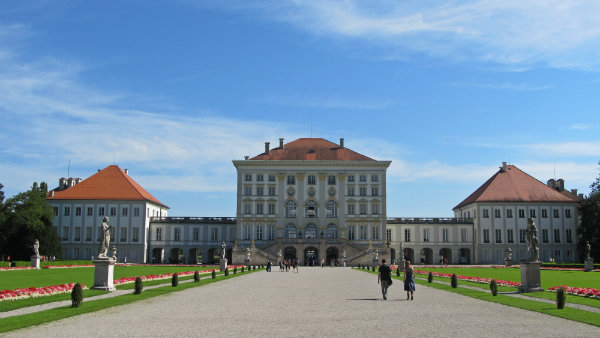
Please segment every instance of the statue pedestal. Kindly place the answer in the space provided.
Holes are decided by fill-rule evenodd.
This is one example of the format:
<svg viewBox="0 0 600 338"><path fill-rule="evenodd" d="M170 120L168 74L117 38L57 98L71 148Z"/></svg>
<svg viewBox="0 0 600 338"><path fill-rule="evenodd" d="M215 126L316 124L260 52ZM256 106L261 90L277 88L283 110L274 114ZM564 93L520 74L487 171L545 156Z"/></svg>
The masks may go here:
<svg viewBox="0 0 600 338"><path fill-rule="evenodd" d="M379 263L379 260L377 259L373 259L372 262L373 266L372 264L373 267L378 267Z"/></svg>
<svg viewBox="0 0 600 338"><path fill-rule="evenodd" d="M505 266L509 267L513 265L513 263L512 259L504 259Z"/></svg>
<svg viewBox="0 0 600 338"><path fill-rule="evenodd" d="M226 270L228 265L228 260L225 258L221 258L219 261L220 271L222 272Z"/></svg>
<svg viewBox="0 0 600 338"><path fill-rule="evenodd" d="M40 262L41 256L36 255L32 255L31 258L31 266L35 268L36 269L40 269ZM593 264L592 265L593 267Z"/></svg>
<svg viewBox="0 0 600 338"><path fill-rule="evenodd" d="M94 273L94 286L90 289L110 291L114 291L115 289L113 282L114 278L114 266L117 260L110 258L105 258L101 259L92 260L95 266Z"/></svg>
<svg viewBox="0 0 600 338"><path fill-rule="evenodd" d="M540 270L541 262L527 262L521 261L520 267L521 275L521 285L519 288L519 292L522 293L534 292L545 291L541 287L541 283Z"/></svg>
<svg viewBox="0 0 600 338"><path fill-rule="evenodd" d="M593 258L588 258L584 260L584 271L593 271L594 269L594 263Z"/></svg>

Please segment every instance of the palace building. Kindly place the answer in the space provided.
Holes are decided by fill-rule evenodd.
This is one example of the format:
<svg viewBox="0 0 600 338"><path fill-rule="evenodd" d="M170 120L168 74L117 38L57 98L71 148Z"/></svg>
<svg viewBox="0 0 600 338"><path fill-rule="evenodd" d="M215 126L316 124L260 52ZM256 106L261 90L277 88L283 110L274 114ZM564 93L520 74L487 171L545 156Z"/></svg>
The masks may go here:
<svg viewBox="0 0 600 338"><path fill-rule="evenodd" d="M390 161L376 160L345 147L343 137L337 144L321 138L301 138L285 144L282 138L274 149L266 141L264 153L232 162L237 171L236 217L168 217L168 208L140 186L129 176L128 171L112 165L85 179L60 179L58 188L50 192L47 202L54 208L55 218L53 222L61 239L64 259L89 259L97 253L100 226L104 216L109 216L112 225L111 244L117 247L119 260L142 263L214 263L221 257L221 242L227 243L226 256L232 264L243 264L248 254L254 265L297 257L302 265L319 265L322 259L328 264L350 265L371 264L375 257L393 262L402 255L416 264L435 264L445 257L449 264L502 264L506 250L511 249L515 260L525 255L526 246L523 235L528 217L534 218L540 232L540 256L542 260L575 261L578 192L564 190L564 180L549 180L546 185L512 165L503 165L496 174L454 208L454 218L423 217L419 218L388 217L386 205L386 176Z"/></svg>

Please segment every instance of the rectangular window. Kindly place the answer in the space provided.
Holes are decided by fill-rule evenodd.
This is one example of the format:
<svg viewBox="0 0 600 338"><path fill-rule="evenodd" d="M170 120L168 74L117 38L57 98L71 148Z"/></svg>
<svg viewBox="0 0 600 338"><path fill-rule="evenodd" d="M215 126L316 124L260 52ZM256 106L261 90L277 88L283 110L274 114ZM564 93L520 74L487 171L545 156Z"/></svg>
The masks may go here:
<svg viewBox="0 0 600 338"><path fill-rule="evenodd" d="M541 216L542 218L546 218L548 217L547 210L548 209L542 209L541 212Z"/></svg>
<svg viewBox="0 0 600 338"><path fill-rule="evenodd" d="M214 241L218 240L218 228L211 228L211 240Z"/></svg>
<svg viewBox="0 0 600 338"><path fill-rule="evenodd" d="M571 210L569 209L565 209L565 217L567 218L571 218Z"/></svg>
<svg viewBox="0 0 600 338"><path fill-rule="evenodd" d="M489 218L489 211L488 209L484 209L482 210L483 214L483 218Z"/></svg>
<svg viewBox="0 0 600 338"><path fill-rule="evenodd" d="M252 194L252 187L250 186L245 186L244 189L244 195L247 196L251 196Z"/></svg>
<svg viewBox="0 0 600 338"><path fill-rule="evenodd" d="M256 203L256 214L262 215L263 213L263 205L262 203L258 203L257 205Z"/></svg>
<svg viewBox="0 0 600 338"><path fill-rule="evenodd" d="M360 204L359 207L359 211L361 215L366 215L367 213L367 205L365 204Z"/></svg>
<svg viewBox="0 0 600 338"><path fill-rule="evenodd" d="M354 196L354 187L348 187L348 196Z"/></svg>
<svg viewBox="0 0 600 338"><path fill-rule="evenodd" d="M63 241L67 241L69 238L69 227L63 227L63 234L62 239Z"/></svg>
<svg viewBox="0 0 600 338"><path fill-rule="evenodd" d="M162 241L162 228L156 228L155 239L158 241Z"/></svg>
<svg viewBox="0 0 600 338"><path fill-rule="evenodd" d="M349 175L348 178L348 182L355 182L355 180L354 175Z"/></svg>
<svg viewBox="0 0 600 338"><path fill-rule="evenodd" d="M368 227L363 225L362 224L359 228L359 234L360 238L359 239L363 240L367 239L367 235Z"/></svg>
<svg viewBox="0 0 600 338"><path fill-rule="evenodd" d="M404 241L407 242L411 242L411 230L409 229L405 229L404 234Z"/></svg>
<svg viewBox="0 0 600 338"><path fill-rule="evenodd" d="M559 210L557 209L553 209L553 217L555 218L559 218Z"/></svg>
<svg viewBox="0 0 600 338"><path fill-rule="evenodd" d="M88 207L87 210L87 216L93 216L93 209L92 207Z"/></svg>
<svg viewBox="0 0 600 338"><path fill-rule="evenodd" d="M244 203L244 214L251 214L251 204L249 203Z"/></svg>
<svg viewBox="0 0 600 338"><path fill-rule="evenodd" d="M92 241L92 227L86 227L85 234L85 241L89 241L88 242Z"/></svg>
<svg viewBox="0 0 600 338"><path fill-rule="evenodd" d="M252 175L250 174L245 174L244 177L244 181L247 182L251 182L252 180Z"/></svg>
<svg viewBox="0 0 600 338"><path fill-rule="evenodd" d="M392 230L390 229L386 229L386 240L389 244L392 240Z"/></svg>
<svg viewBox="0 0 600 338"><path fill-rule="evenodd" d="M127 229L126 227L122 227L121 230L121 236L120 241L123 242L127 241Z"/></svg>
<svg viewBox="0 0 600 338"><path fill-rule="evenodd" d="M484 229L483 232L483 242L486 243L490 243L489 229Z"/></svg>
<svg viewBox="0 0 600 338"><path fill-rule="evenodd" d="M287 177L287 184L290 185L294 185L295 183L295 176L290 175L288 176Z"/></svg>
<svg viewBox="0 0 600 338"><path fill-rule="evenodd" d="M519 243L525 243L526 241L526 230L522 229L520 229L519 232Z"/></svg>
<svg viewBox="0 0 600 338"><path fill-rule="evenodd" d="M75 215L77 216L81 216L81 214L82 208L80 207L76 207L76 210Z"/></svg>
<svg viewBox="0 0 600 338"><path fill-rule="evenodd" d="M547 243L549 242L548 235L548 231L547 229L543 229L542 232L542 241L543 243Z"/></svg>
<svg viewBox="0 0 600 338"><path fill-rule="evenodd" d="M263 227L262 225L258 225L257 227L256 225L256 240L262 240L263 238Z"/></svg>
<svg viewBox="0 0 600 338"><path fill-rule="evenodd" d="M424 229L423 234L423 242L428 242L430 241L429 234L430 233L429 229Z"/></svg>
<svg viewBox="0 0 600 338"><path fill-rule="evenodd" d="M74 241L80 241L81 239L81 228L79 227L75 227L74 236Z"/></svg>
<svg viewBox="0 0 600 338"><path fill-rule="evenodd" d="M560 243L560 231L559 229L555 229L554 232L554 242L556 243Z"/></svg>
<svg viewBox="0 0 600 338"><path fill-rule="evenodd" d="M264 190L264 188L262 187L257 187L256 189L258 197L259 196L263 196Z"/></svg>
<svg viewBox="0 0 600 338"><path fill-rule="evenodd" d="M372 230L371 239L379 240L379 228L378 226L374 226L370 229Z"/></svg>
<svg viewBox="0 0 600 338"><path fill-rule="evenodd" d="M134 209L134 217L139 217L140 213L140 209L141 208L137 207L135 208Z"/></svg>
<svg viewBox="0 0 600 338"><path fill-rule="evenodd" d="M269 175L269 179L268 177L269 182L276 182L276 177L273 175Z"/></svg>
<svg viewBox="0 0 600 338"><path fill-rule="evenodd" d="M181 239L181 229L179 228L174 228L174 241L180 241Z"/></svg>
<svg viewBox="0 0 600 338"><path fill-rule="evenodd" d="M378 196L378 187L372 187L372 196Z"/></svg>
<svg viewBox="0 0 600 338"><path fill-rule="evenodd" d="M69 216L70 214L70 207L64 207L64 216Z"/></svg>
<svg viewBox="0 0 600 338"><path fill-rule="evenodd" d="M268 228L268 240L274 240L275 228L275 226L273 225L269 225Z"/></svg>
<svg viewBox="0 0 600 338"><path fill-rule="evenodd" d="M269 188L268 186L268 195L271 196L275 196L276 194L276 188L274 186L270 186Z"/></svg>
<svg viewBox="0 0 600 338"><path fill-rule="evenodd" d="M512 218L513 216L512 209L507 209L506 212L506 217L508 218Z"/></svg>
<svg viewBox="0 0 600 338"><path fill-rule="evenodd" d="M572 233L571 229L566 229L566 242L568 243L572 243Z"/></svg>
<svg viewBox="0 0 600 338"><path fill-rule="evenodd" d="M350 240L354 240L355 238L355 227L353 226L349 226L348 229L348 239Z"/></svg>
<svg viewBox="0 0 600 338"><path fill-rule="evenodd" d="M372 204L372 214L379 214L379 205L377 204Z"/></svg>
<svg viewBox="0 0 600 338"><path fill-rule="evenodd" d="M246 240L250 240L250 230L249 226L245 225L243 226L244 234L244 239Z"/></svg>
<svg viewBox="0 0 600 338"><path fill-rule="evenodd" d="M139 227L133 227L132 230L132 242L136 243L139 242Z"/></svg>
<svg viewBox="0 0 600 338"><path fill-rule="evenodd" d="M263 182L264 178L262 174L257 174L256 177L256 181L259 182Z"/></svg>
<svg viewBox="0 0 600 338"><path fill-rule="evenodd" d="M122 211L122 216L128 216L128 208L123 208Z"/></svg>
<svg viewBox="0 0 600 338"><path fill-rule="evenodd" d="M371 180L373 182L378 182L378 175L372 175Z"/></svg>
<svg viewBox="0 0 600 338"><path fill-rule="evenodd" d="M531 209L529 210L530 218L535 218L536 216L536 211L535 209Z"/></svg>
<svg viewBox="0 0 600 338"><path fill-rule="evenodd" d="M353 204L349 204L348 207L348 214L350 215L354 215L355 213L355 205Z"/></svg>
<svg viewBox="0 0 600 338"><path fill-rule="evenodd" d="M360 187L359 190L359 195L362 196L366 196L366 187Z"/></svg>
<svg viewBox="0 0 600 338"><path fill-rule="evenodd" d="M463 242L467 242L467 229L462 228L461 231L461 241Z"/></svg>
<svg viewBox="0 0 600 338"><path fill-rule="evenodd" d="M501 216L501 210L499 209L494 209L495 218L500 218Z"/></svg>
<svg viewBox="0 0 600 338"><path fill-rule="evenodd" d="M329 175L328 178L328 185L335 185L336 183L336 176L332 175Z"/></svg>
<svg viewBox="0 0 600 338"><path fill-rule="evenodd" d="M115 216L116 214L116 209L115 207L111 207L110 210L110 216Z"/></svg>
<svg viewBox="0 0 600 338"><path fill-rule="evenodd" d="M273 203L269 203L268 206L268 214L270 215L274 215L275 213L276 205Z"/></svg>
<svg viewBox="0 0 600 338"><path fill-rule="evenodd" d="M500 229L496 229L495 232L495 243L502 243L501 234L502 233Z"/></svg>
<svg viewBox="0 0 600 338"><path fill-rule="evenodd" d="M316 183L316 176L312 175L308 175L310 176L307 176L307 181L308 185L315 185Z"/></svg>
<svg viewBox="0 0 600 338"><path fill-rule="evenodd" d="M447 228L443 228L445 229L442 229L442 241L445 242L449 242L449 230Z"/></svg>
<svg viewBox="0 0 600 338"><path fill-rule="evenodd" d="M519 218L525 218L525 211L526 210L522 209L517 210L519 211Z"/></svg>
<svg viewBox="0 0 600 338"><path fill-rule="evenodd" d="M507 243L514 243L513 229L512 231L512 229L508 229L507 232Z"/></svg>
<svg viewBox="0 0 600 338"><path fill-rule="evenodd" d="M367 180L366 175L359 175L359 181L362 182L366 182Z"/></svg>
<svg viewBox="0 0 600 338"><path fill-rule="evenodd" d="M192 236L193 241L199 241L200 237L199 234L200 236L200 229L198 228L193 228L193 238Z"/></svg>
<svg viewBox="0 0 600 338"><path fill-rule="evenodd" d="M53 208L54 216L58 216L59 210L59 208L57 207L55 207Z"/></svg>

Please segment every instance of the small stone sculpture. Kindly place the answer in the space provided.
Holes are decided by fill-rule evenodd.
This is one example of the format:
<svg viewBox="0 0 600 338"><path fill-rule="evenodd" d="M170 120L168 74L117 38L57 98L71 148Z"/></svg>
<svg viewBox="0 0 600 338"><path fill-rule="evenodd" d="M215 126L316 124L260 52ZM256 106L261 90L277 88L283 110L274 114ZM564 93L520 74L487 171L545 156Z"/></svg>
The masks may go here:
<svg viewBox="0 0 600 338"><path fill-rule="evenodd" d="M277 255L281 260L282 255L282 251L280 248L277 253Z"/></svg>
<svg viewBox="0 0 600 338"><path fill-rule="evenodd" d="M251 242L251 248L255 248L255 242L253 239Z"/></svg>
<svg viewBox="0 0 600 338"><path fill-rule="evenodd" d="M512 260L512 252L511 248L507 248L505 252L505 260Z"/></svg>
<svg viewBox="0 0 600 338"><path fill-rule="evenodd" d="M537 228L532 218L528 218L528 223L527 232L526 232L528 243L528 255L526 261L529 262L535 262L539 261L539 248L538 233Z"/></svg>
<svg viewBox="0 0 600 338"><path fill-rule="evenodd" d="M34 252L34 256L39 256L39 242L37 238L32 246Z"/></svg>
<svg viewBox="0 0 600 338"><path fill-rule="evenodd" d="M347 249L343 248L342 253L342 257L345 258L346 258L346 250Z"/></svg>
<svg viewBox="0 0 600 338"><path fill-rule="evenodd" d="M585 259L591 259L591 246L589 241L586 241L585 248Z"/></svg>
<svg viewBox="0 0 600 338"><path fill-rule="evenodd" d="M109 219L108 217L104 217L103 222L101 228L103 232L103 234L98 253L98 257L101 258L105 258L109 257L107 255L110 243L110 228L114 228L108 224Z"/></svg>
<svg viewBox="0 0 600 338"><path fill-rule="evenodd" d="M223 241L221 246L222 250L222 259L225 259L226 249L226 243L224 242Z"/></svg>
<svg viewBox="0 0 600 338"><path fill-rule="evenodd" d="M372 242L370 239L368 243L370 249L371 247L372 249Z"/></svg>

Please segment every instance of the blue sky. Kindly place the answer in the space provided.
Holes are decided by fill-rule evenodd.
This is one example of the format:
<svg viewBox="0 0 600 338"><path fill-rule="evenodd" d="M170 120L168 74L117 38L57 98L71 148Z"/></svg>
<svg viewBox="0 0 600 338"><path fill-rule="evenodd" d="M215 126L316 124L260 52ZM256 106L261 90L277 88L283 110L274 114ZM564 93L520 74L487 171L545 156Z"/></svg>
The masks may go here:
<svg viewBox="0 0 600 338"><path fill-rule="evenodd" d="M287 141L310 136L312 114L312 135L336 142L343 136L347 147L378 160L388 160L388 217L450 217L454 207L496 172L502 161L510 162L545 183L549 178L564 178L567 188L586 193L599 172L600 148L600 20L600 3L585 1L400 1L113 1L2 1L0 5L0 180L8 197L25 190L35 181L45 181L54 188L61 176L86 177L115 162L170 209L171 216L235 216L235 170L231 162L262 153L265 140L277 145L280 136Z"/></svg>

